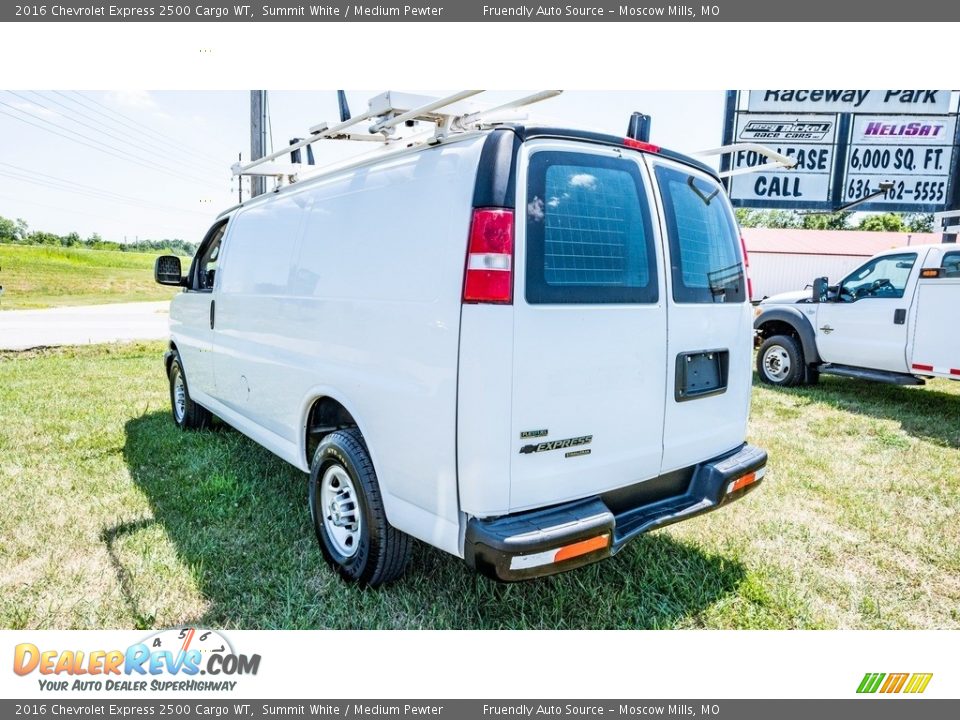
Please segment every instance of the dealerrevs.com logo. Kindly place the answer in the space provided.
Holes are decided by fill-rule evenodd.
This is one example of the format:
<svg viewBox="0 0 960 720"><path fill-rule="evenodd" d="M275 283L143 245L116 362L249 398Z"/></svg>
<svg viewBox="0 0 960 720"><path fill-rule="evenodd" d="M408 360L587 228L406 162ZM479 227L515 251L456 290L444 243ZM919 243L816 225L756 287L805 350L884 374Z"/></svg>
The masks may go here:
<svg viewBox="0 0 960 720"><path fill-rule="evenodd" d="M919 694L924 692L933 677L932 673L868 673L864 675L857 689L857 694L871 694L875 693L888 694Z"/></svg>
<svg viewBox="0 0 960 720"><path fill-rule="evenodd" d="M162 631L122 650L46 649L31 643L21 643L14 648L14 674L25 677L35 675L42 691L111 691L115 692L172 691L233 691L237 684L236 676L257 675L262 656L236 653L228 640L216 631L187 627Z"/></svg>

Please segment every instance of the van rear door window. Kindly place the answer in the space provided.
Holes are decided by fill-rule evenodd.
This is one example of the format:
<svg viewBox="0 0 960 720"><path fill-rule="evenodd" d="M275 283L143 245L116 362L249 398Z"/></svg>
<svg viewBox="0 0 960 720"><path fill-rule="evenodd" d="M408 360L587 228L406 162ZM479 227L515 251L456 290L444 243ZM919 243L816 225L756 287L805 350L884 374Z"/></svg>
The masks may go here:
<svg viewBox="0 0 960 720"><path fill-rule="evenodd" d="M719 303L744 302L746 298L744 270L738 248L738 233L736 224L722 188L714 181L666 166L658 166L655 172L663 199L671 256L673 295L674 301L680 303Z"/></svg>
<svg viewBox="0 0 960 720"><path fill-rule="evenodd" d="M659 297L649 208L638 166L631 160L580 153L544 151L532 154L529 167L526 218L526 300L533 304L574 303L655 303Z"/></svg>

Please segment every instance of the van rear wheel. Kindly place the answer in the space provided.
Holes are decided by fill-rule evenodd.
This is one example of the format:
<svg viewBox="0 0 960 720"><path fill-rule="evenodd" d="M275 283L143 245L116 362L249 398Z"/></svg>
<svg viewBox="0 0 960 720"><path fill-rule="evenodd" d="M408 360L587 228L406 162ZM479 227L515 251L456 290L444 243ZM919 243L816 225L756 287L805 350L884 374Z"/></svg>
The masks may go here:
<svg viewBox="0 0 960 720"><path fill-rule="evenodd" d="M183 430L200 429L210 426L211 416L210 412L193 401L190 396L185 375L179 353L174 353L170 363L168 376L170 388L171 407L173 419L178 427Z"/></svg>
<svg viewBox="0 0 960 720"><path fill-rule="evenodd" d="M412 539L389 524L385 514L376 475L362 436L355 427L327 434L316 450L311 466L309 493L309 506L315 530L324 559L347 581L374 587L393 581L403 574L410 556Z"/></svg>
<svg viewBox="0 0 960 720"><path fill-rule="evenodd" d="M802 350L799 344L794 338L784 335L776 335L765 340L761 346L757 355L757 369L759 378L764 383L777 386L788 387L799 385L804 383L806 375L806 369Z"/></svg>

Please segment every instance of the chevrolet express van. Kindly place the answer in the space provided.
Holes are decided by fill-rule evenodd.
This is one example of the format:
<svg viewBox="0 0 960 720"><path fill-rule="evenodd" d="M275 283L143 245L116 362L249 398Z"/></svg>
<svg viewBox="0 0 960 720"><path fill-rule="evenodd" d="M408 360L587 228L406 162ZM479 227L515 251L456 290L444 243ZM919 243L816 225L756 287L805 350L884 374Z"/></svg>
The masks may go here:
<svg viewBox="0 0 960 720"><path fill-rule="evenodd" d="M401 575L414 538L458 556L478 571L505 582L562 572L614 555L639 534L716 509L754 489L765 474L766 452L745 443L751 382L752 323L745 255L731 207L714 171L694 159L633 139L570 129L514 124L458 133L331 169L253 199L223 213L205 236L186 274L172 255L157 259L157 281L184 287L170 305L170 349L165 358L174 420L182 429L204 428L213 414L310 476L309 507L324 557L345 579L374 587Z"/></svg>

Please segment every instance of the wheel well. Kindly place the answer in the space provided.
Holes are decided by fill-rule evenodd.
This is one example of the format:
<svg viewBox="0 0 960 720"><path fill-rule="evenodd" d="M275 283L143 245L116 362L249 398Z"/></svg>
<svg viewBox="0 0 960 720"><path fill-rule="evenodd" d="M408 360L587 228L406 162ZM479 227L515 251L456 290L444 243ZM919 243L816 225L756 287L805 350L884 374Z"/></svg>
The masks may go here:
<svg viewBox="0 0 960 720"><path fill-rule="evenodd" d="M316 450L322 440L327 434L346 427L357 427L357 423L347 409L337 401L329 397L322 397L315 400L308 414L305 429L306 434L305 443L307 466L311 463Z"/></svg>
<svg viewBox="0 0 960 720"><path fill-rule="evenodd" d="M166 373L169 376L172 359L172 352L178 352L178 349L173 341L169 341L168 348L171 353L166 355L164 361Z"/></svg>
<svg viewBox="0 0 960 720"><path fill-rule="evenodd" d="M802 339L794 326L787 322L778 320L771 320L761 325L757 330L760 338L765 339L778 335L786 335L792 337L802 344Z"/></svg>

